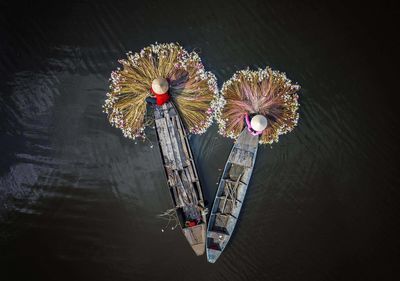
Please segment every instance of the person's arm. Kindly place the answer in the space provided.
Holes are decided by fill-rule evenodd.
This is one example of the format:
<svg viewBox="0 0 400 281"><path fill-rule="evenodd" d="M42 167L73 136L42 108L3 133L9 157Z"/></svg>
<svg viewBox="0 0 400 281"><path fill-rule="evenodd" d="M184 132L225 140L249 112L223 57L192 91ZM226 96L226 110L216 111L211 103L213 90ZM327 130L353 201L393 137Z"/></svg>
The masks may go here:
<svg viewBox="0 0 400 281"><path fill-rule="evenodd" d="M246 111L245 115L245 119L247 127L247 130L252 133L251 128L250 130L251 126L248 113Z"/></svg>
<svg viewBox="0 0 400 281"><path fill-rule="evenodd" d="M156 98L154 97L146 97L145 101L146 101L147 104L154 104L152 105L156 104Z"/></svg>

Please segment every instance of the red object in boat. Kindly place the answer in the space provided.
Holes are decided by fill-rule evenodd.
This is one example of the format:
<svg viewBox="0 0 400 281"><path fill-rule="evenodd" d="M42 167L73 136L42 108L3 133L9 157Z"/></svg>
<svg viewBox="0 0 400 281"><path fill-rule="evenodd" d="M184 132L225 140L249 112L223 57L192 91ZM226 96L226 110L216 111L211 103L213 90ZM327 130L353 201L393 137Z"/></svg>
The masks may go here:
<svg viewBox="0 0 400 281"><path fill-rule="evenodd" d="M156 104L160 106L169 101L170 97L171 97L169 93L168 92L161 94L159 94L155 93L153 89L151 87L151 91L155 96L156 100Z"/></svg>
<svg viewBox="0 0 400 281"><path fill-rule="evenodd" d="M197 225L196 221L186 221L186 225L189 227L192 227Z"/></svg>

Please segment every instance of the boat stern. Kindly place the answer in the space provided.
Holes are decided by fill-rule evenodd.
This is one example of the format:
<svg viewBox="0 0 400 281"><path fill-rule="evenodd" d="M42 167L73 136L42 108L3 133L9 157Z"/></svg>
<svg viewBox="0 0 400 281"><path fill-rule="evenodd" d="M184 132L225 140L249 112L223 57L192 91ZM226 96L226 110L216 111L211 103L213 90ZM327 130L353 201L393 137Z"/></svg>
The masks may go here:
<svg viewBox="0 0 400 281"><path fill-rule="evenodd" d="M195 226L183 228L183 232L187 240L191 246L196 255L199 256L204 254L205 250L206 225L203 223L200 224Z"/></svg>
<svg viewBox="0 0 400 281"><path fill-rule="evenodd" d="M199 243L201 244L191 245L191 246L196 255L199 256L203 255L205 251L205 243Z"/></svg>

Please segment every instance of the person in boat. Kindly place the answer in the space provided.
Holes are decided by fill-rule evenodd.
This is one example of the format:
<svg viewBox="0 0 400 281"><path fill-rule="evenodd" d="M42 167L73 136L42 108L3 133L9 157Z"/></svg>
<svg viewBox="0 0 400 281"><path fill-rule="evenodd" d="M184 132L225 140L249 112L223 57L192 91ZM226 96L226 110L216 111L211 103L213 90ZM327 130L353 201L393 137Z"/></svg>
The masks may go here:
<svg viewBox="0 0 400 281"><path fill-rule="evenodd" d="M201 221L200 217L197 217L193 219L191 218L186 219L185 224L186 227L192 227L198 225Z"/></svg>
<svg viewBox="0 0 400 281"><path fill-rule="evenodd" d="M167 79L159 77L160 78L157 78L152 81L151 92L154 96L152 97L148 97L146 98L146 102L150 104L155 104L159 106L160 106L169 101L171 97L169 93L168 92L169 88L169 84L167 80Z"/></svg>
<svg viewBox="0 0 400 281"><path fill-rule="evenodd" d="M257 136L263 133L268 124L268 121L266 117L260 114L253 114L249 115L247 112L245 116L245 121L247 126L247 130L254 136Z"/></svg>

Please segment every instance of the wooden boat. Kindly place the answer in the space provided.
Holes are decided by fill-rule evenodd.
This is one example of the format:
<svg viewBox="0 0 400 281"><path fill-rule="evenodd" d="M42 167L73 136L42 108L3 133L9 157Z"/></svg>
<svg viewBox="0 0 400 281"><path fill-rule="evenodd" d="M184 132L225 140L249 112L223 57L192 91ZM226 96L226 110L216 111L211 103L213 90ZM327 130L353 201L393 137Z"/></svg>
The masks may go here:
<svg viewBox="0 0 400 281"><path fill-rule="evenodd" d="M228 243L236 225L249 183L256 158L258 147L258 136L252 136L245 128L238 138L231 151L223 172L216 194L208 224L206 248L207 252L207 258L210 263L214 263L222 253Z"/></svg>
<svg viewBox="0 0 400 281"><path fill-rule="evenodd" d="M160 106L156 106L154 112L157 136L169 189L180 226L187 240L196 254L200 255L204 254L205 248L206 224L206 211L201 187L186 132L178 112L171 101Z"/></svg>

